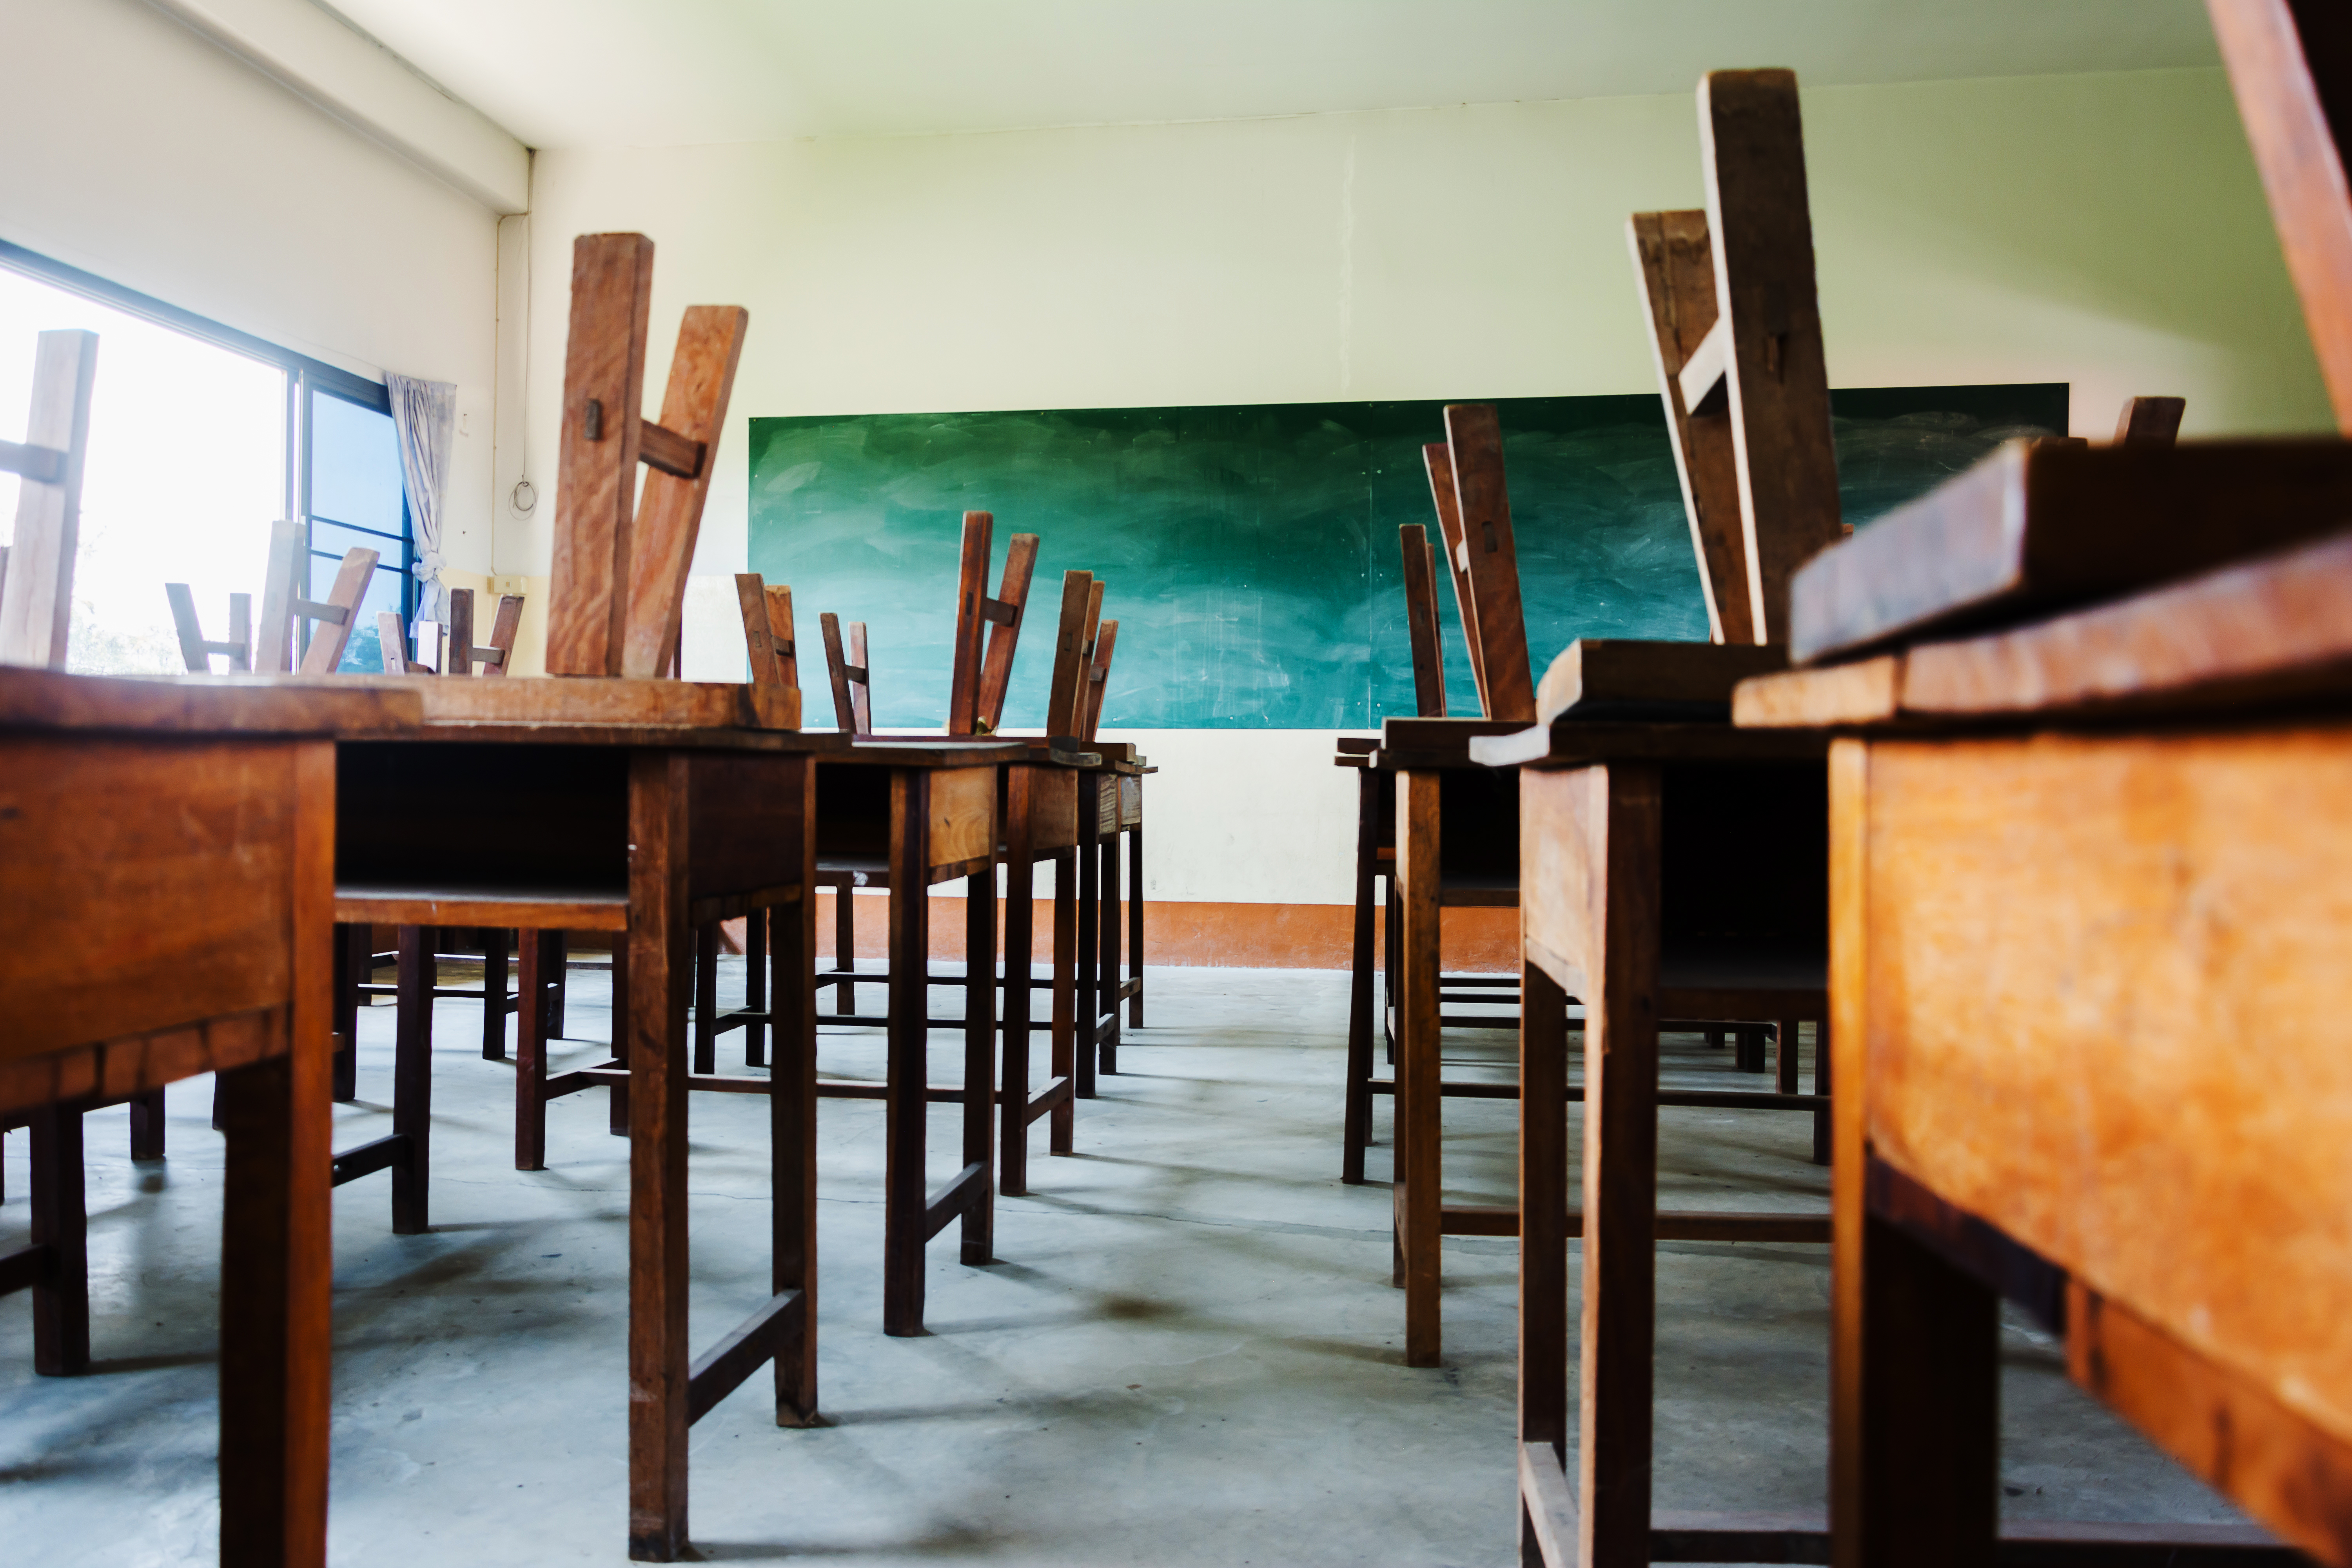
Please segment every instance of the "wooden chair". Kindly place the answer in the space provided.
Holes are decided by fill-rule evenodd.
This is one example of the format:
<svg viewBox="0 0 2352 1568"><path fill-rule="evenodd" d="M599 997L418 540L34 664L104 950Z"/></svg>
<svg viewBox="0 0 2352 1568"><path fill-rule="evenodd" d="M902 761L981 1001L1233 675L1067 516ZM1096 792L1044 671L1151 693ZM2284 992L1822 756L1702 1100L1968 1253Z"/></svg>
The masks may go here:
<svg viewBox="0 0 2352 1568"><path fill-rule="evenodd" d="M872 733L869 672L866 627L864 622L852 622L847 628L847 648L845 654L841 626L836 616L828 612L820 615L821 627L838 727L846 733L865 736Z"/></svg>
<svg viewBox="0 0 2352 1568"><path fill-rule="evenodd" d="M207 640L203 635L191 588L185 584L166 584L165 588L184 665L190 673L210 673L212 655L226 656L231 671L249 671L252 664L251 595L232 593L229 599L229 634L226 641Z"/></svg>
<svg viewBox="0 0 2352 1568"><path fill-rule="evenodd" d="M346 552L325 602L312 601L306 596L308 551L305 528L299 520L281 520L273 525L258 639L253 660L258 673L299 672L309 676L335 673L356 626L358 607L380 558L376 551L356 547ZM316 624L298 664L293 661L297 622Z"/></svg>
<svg viewBox="0 0 2352 1568"><path fill-rule="evenodd" d="M15 541L0 563L0 664L63 670L67 662L80 497L87 456L89 411L99 339L93 332L64 329L39 333L25 443L0 442L0 470L20 475Z"/></svg>

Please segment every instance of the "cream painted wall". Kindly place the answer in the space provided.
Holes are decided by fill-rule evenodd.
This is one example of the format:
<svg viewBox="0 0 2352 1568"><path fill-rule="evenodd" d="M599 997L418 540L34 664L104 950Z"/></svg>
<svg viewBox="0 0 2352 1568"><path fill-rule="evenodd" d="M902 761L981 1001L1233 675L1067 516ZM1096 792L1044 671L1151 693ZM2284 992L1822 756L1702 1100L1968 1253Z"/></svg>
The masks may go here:
<svg viewBox="0 0 2352 1568"><path fill-rule="evenodd" d="M490 493L497 220L491 210L338 121L141 0L0 0L0 234L1 237L319 359L374 377L390 370L456 383L459 413L444 552L457 568L488 573L492 554Z"/></svg>
<svg viewBox="0 0 2352 1568"><path fill-rule="evenodd" d="M572 237L589 230L643 229L657 242L648 405L657 403L679 312L688 302L741 302L752 320L688 602L688 674L732 679L743 667L727 574L746 558L744 421L751 415L1633 392L1654 388L1622 231L1629 211L1702 204L1694 103L1682 95L1238 121L540 154L530 230L529 461L544 497L551 491ZM1808 156L1832 380L1842 385L2072 381L2077 432L2104 437L2130 392L2187 395L2189 434L2324 428L2327 407L2223 76L2213 69L1825 89L1807 94ZM1151 782L1155 897L1343 901L1354 796L1321 734L1162 731L1137 737L1165 771ZM546 573L551 506L521 522L501 513L498 571ZM830 716L813 684L811 721Z"/></svg>

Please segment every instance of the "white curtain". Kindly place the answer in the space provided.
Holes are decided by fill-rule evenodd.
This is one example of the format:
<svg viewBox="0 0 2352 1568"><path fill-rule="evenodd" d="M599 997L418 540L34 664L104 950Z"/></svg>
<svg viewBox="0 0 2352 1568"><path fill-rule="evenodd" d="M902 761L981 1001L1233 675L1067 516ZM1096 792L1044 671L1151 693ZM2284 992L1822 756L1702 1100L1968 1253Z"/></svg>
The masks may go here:
<svg viewBox="0 0 2352 1568"><path fill-rule="evenodd" d="M418 544L418 558L414 569L420 584L415 619L445 621L445 592L441 584L444 502L456 420L455 385L387 373L385 379L402 461L404 488Z"/></svg>

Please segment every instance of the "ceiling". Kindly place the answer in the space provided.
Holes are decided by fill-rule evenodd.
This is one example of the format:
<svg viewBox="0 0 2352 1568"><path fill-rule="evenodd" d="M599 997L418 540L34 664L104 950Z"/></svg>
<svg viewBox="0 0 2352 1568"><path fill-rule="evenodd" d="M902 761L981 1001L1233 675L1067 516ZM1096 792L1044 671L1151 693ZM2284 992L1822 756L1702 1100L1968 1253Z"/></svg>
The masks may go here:
<svg viewBox="0 0 2352 1568"><path fill-rule="evenodd" d="M332 0L332 9L532 147L670 146L828 135L918 133L1110 122L1158 121L1687 91L1706 68L1791 66L1809 85L2202 66L2218 60L2200 0Z"/></svg>

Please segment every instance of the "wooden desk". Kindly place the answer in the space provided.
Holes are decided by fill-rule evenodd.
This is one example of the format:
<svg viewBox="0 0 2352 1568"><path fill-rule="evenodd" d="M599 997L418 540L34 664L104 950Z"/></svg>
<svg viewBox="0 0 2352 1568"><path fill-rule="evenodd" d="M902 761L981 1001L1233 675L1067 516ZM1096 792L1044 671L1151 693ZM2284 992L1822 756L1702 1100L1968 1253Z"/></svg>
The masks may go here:
<svg viewBox="0 0 2352 1568"><path fill-rule="evenodd" d="M2352 990L2343 949L2352 926L2352 535L2005 633L1911 647L1867 662L1751 681L1738 692L1742 723L1836 722L1831 762L1832 997L1837 1079L1831 1519L1840 1564L1989 1561L1997 1527L1997 1300L2005 1294L2064 1338L2070 1375L2256 1519L2324 1563L2352 1563L2352 1169L2345 1162L2352 1080L2336 1037ZM2179 1531L2123 1528L2142 1550Z"/></svg>
<svg viewBox="0 0 2352 1568"><path fill-rule="evenodd" d="M79 1122L83 1108L207 1071L218 1073L227 1151L223 1227L219 1558L228 1563L322 1564L326 1547L331 1245L329 1179L334 733L394 734L422 717L415 697L394 693L190 689L167 682L102 679L0 668L0 986L10 1025L0 1045L0 1113L32 1111L36 1142L33 1244L0 1256L0 1290L33 1288L37 1370L78 1373L89 1360Z"/></svg>
<svg viewBox="0 0 2352 1568"><path fill-rule="evenodd" d="M1084 1020L1076 1065L1076 1093L1079 1098L1095 1098L1097 1073L1115 1074L1121 1031L1120 1003L1128 1003L1128 1023L1141 1027L1143 1017L1142 778L1152 770L1130 743L1087 741L1085 746L1100 755L1100 766L1081 774L1079 803L1077 976L1078 1016ZM1125 930L1132 973L1121 976L1121 840L1126 846L1127 902Z"/></svg>
<svg viewBox="0 0 2352 1568"><path fill-rule="evenodd" d="M1826 1016L1826 742L1812 734L1742 731L1722 723L1616 723L1561 719L1546 729L1473 742L1473 756L1518 769L1522 973L1519 1207L1510 1217L1520 1238L1520 1420L1523 1546L1552 1562L1577 1562L1573 1541L1551 1528L1562 1509L1591 1522L1591 1564L1651 1562L1650 1483L1656 1243L1660 1240L1829 1242L1827 1215L1657 1210L1656 1156L1660 1104L1822 1111L1829 1102L1818 1056L1815 1094L1795 1093L1795 1022ZM1660 1090L1658 1037L1662 1020L1780 1020L1784 1074L1777 1092ZM1564 1476L1568 1409L1567 1241L1582 1237L1579 1478ZM1566 1103L1583 1102L1581 1209L1570 1210ZM1584 1084L1570 1087L1566 1004L1583 1000ZM1695 1541L1729 1524L1702 1515L1678 1526Z"/></svg>
<svg viewBox="0 0 2352 1568"><path fill-rule="evenodd" d="M818 769L816 863L826 868L875 867L888 879L889 902L887 1103L884 1332L903 1337L922 1332L925 1248L930 1238L960 1217L962 1261L982 1265L992 1259L995 1151L992 1121L996 1030L995 926L1000 769L1028 761L1026 742L965 739L861 737ZM929 887L961 876L966 879L965 1068L959 1089L936 1090L928 1086ZM925 1164L925 1120L929 1100L961 1100L964 1161L958 1173L934 1194L929 1190Z"/></svg>
<svg viewBox="0 0 2352 1568"><path fill-rule="evenodd" d="M687 1454L689 1426L767 1362L774 1363L780 1424L808 1425L816 1410L812 899L816 754L841 750L840 736L776 727L797 720L796 704L751 688L648 679L580 678L486 680L264 678L271 687L407 692L421 698L427 722L411 734L338 737L334 922L625 932L616 974L614 1062L546 1081L535 1007L525 1009L518 1073L519 1125L551 1095L610 1086L632 1143L630 1249L630 1553L642 1560L672 1561L687 1544ZM688 1334L687 1125L689 963L696 929L761 908L798 909L797 938L775 942L774 1016L804 1022L778 1029L772 1115L775 1247L771 1297L707 1355L690 1360ZM394 1134L333 1159L335 1184L389 1169L396 1231L429 1226L431 1065L419 1008L396 1045ZM438 786L455 771L484 785L461 796Z"/></svg>

